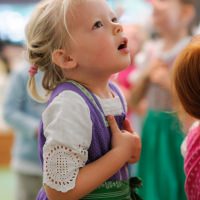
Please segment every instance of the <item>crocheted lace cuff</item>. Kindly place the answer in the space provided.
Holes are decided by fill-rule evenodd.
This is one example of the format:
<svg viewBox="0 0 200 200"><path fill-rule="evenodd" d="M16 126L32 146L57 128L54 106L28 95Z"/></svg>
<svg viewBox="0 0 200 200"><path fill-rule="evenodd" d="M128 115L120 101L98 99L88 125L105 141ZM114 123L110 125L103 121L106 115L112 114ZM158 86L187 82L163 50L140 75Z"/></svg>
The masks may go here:
<svg viewBox="0 0 200 200"><path fill-rule="evenodd" d="M43 183L47 184L50 187L58 191L65 192L66 192L75 187L76 178L78 174L80 168L84 166L87 160L87 151L81 148L79 144L79 148L76 152L69 148L64 146L65 145L45 145L43 151L44 164L43 165Z"/></svg>

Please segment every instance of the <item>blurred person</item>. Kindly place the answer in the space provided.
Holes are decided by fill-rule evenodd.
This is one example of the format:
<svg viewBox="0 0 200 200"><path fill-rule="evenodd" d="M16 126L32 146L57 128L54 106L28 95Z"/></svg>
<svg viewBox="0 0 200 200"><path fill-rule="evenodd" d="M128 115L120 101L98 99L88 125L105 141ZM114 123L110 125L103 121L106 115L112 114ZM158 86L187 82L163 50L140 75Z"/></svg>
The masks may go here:
<svg viewBox="0 0 200 200"><path fill-rule="evenodd" d="M9 128L8 127L5 122L3 118L3 102L4 100L6 87L9 80L9 74L10 70L7 59L6 58L4 54L4 50L6 43L4 41L0 40L0 92L1 90L0 95L0 132L7 132Z"/></svg>
<svg viewBox="0 0 200 200"><path fill-rule="evenodd" d="M185 190L187 195L188 200L200 200L200 180L199 182L200 174L200 122L199 124L200 116L200 94L199 90L200 80L200 37L195 37L189 45L181 52L177 58L174 66L173 75L173 84L175 93L176 101L180 102L182 107L188 115L195 119L195 121L192 126L189 130L187 135L181 147L184 158L184 168L186 176L185 186ZM178 106L179 117L180 116L181 120L185 114Z"/></svg>
<svg viewBox="0 0 200 200"><path fill-rule="evenodd" d="M173 65L173 61L183 48L187 45L190 40L193 27L199 20L197 9L200 5L199 0L169 0L163 1L156 0L152 1L153 11L153 23L160 38L153 40L144 53L145 60L144 64L144 68L140 75L140 76L133 89L130 100L130 105L136 108L138 103L145 95L147 99L148 111L144 121L142 132L142 145L143 147L137 175L141 177L143 181L143 187L141 190L141 195L144 199L163 200L182 200L186 199L184 188L184 184L185 178L183 168L183 159L180 152L180 147L183 140L184 136L180 123L173 111L171 91L171 70Z"/></svg>
<svg viewBox="0 0 200 200"><path fill-rule="evenodd" d="M8 74L10 71L8 60L8 59L5 54L5 50L7 43L4 41L0 39L0 73L3 74Z"/></svg>
<svg viewBox="0 0 200 200"><path fill-rule="evenodd" d="M23 55L24 49L23 44L21 43L15 43L11 41L7 40L6 42L5 40L4 46L2 51L3 57L6 63L7 63L8 69L7 67L8 72L10 72L14 70L18 70L19 67L21 63L24 58L24 53Z"/></svg>
<svg viewBox="0 0 200 200"><path fill-rule="evenodd" d="M40 163L38 156L37 145L37 133L41 116L41 112L44 110L44 105L36 102L30 97L27 91L28 69L29 64L22 60L20 66L16 66L16 69L11 71L8 86L6 90L3 112L4 118L8 125L13 129L14 135L14 142L13 146L12 155L11 166L16 175L15 190L15 200L35 200L38 192L42 184L41 168ZM39 89L41 86L41 82L42 74L39 74L37 78L37 85Z"/></svg>

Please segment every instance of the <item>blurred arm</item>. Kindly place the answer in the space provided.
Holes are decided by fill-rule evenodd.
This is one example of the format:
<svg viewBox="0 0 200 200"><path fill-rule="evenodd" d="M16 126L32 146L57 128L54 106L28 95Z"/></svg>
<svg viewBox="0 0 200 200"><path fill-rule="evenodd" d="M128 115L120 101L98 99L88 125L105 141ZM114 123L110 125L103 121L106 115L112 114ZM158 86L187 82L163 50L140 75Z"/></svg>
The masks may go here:
<svg viewBox="0 0 200 200"><path fill-rule="evenodd" d="M18 72L19 73L13 72L15 73L11 74L10 80L6 93L4 105L4 109L3 114L6 121L12 128L16 130L22 134L29 134L30 136L34 136L37 128L39 124L39 119L38 119L25 111L24 107L25 103L29 99L26 86L27 81L28 77L28 72L27 74L27 78L23 77L23 75Z"/></svg>

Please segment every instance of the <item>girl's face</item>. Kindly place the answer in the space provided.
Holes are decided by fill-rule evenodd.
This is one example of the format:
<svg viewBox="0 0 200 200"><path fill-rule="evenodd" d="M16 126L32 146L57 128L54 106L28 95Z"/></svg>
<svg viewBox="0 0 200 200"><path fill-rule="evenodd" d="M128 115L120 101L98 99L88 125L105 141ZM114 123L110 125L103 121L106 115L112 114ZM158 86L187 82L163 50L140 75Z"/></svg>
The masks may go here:
<svg viewBox="0 0 200 200"><path fill-rule="evenodd" d="M158 32L162 34L163 32L165 33L178 30L180 25L182 24L182 20L183 8L182 10L183 4L179 1L181 0L153 0L153 22L155 26L155 27L158 31Z"/></svg>
<svg viewBox="0 0 200 200"><path fill-rule="evenodd" d="M127 40L124 36L122 26L118 22L116 16L108 6L105 0L85 0L74 8L73 13L67 17L71 17L69 24L69 29L74 41L72 45L72 52L78 64L77 66L82 73L90 73L95 77L112 74L121 70L128 66L130 62L130 58L129 51L127 47Z"/></svg>

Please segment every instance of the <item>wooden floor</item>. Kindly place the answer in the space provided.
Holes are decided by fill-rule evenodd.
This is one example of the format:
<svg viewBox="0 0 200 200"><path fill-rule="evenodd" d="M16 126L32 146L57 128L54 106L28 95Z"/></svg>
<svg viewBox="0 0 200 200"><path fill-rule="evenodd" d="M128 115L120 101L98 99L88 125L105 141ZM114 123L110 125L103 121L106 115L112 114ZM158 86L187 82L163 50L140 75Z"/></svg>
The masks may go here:
<svg viewBox="0 0 200 200"><path fill-rule="evenodd" d="M13 131L1 132L0 130L0 148L1 146L0 151L0 166L9 166L11 158L11 154L12 146L14 138L14 136L12 132Z"/></svg>
<svg viewBox="0 0 200 200"><path fill-rule="evenodd" d="M9 167L10 166L11 154L12 146L14 137L12 132L11 131L5 132L0 131L0 200L14 200L14 190L15 180L14 175L12 171Z"/></svg>

